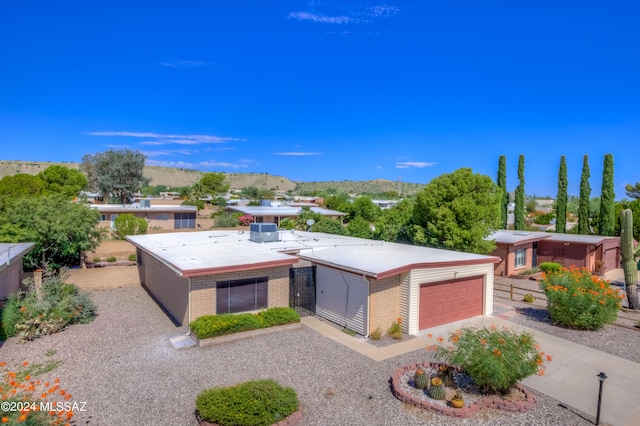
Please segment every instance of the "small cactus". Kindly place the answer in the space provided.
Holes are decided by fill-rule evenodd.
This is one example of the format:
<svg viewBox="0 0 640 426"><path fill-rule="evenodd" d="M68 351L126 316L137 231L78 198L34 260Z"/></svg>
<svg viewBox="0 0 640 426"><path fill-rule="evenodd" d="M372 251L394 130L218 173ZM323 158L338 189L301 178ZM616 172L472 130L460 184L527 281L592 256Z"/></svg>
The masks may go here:
<svg viewBox="0 0 640 426"><path fill-rule="evenodd" d="M446 365L441 365L439 366L440 378L441 378L444 385L444 386L449 387L454 387L453 373L450 368Z"/></svg>
<svg viewBox="0 0 640 426"><path fill-rule="evenodd" d="M436 400L444 400L446 395L445 387L442 381L439 377L434 377L431 381L431 386L429 390L429 396Z"/></svg>
<svg viewBox="0 0 640 426"><path fill-rule="evenodd" d="M414 377L415 387L418 389L425 389L428 387L429 381L429 376L425 374L424 370L420 369L418 369L415 374Z"/></svg>

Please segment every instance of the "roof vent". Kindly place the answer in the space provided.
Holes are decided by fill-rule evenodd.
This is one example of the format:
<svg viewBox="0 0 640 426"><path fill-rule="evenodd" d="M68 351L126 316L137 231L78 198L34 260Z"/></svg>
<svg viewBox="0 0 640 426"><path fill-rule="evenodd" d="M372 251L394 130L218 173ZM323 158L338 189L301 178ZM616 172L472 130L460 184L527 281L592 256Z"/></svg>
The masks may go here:
<svg viewBox="0 0 640 426"><path fill-rule="evenodd" d="M279 241L278 229L275 223L251 223L250 226L250 241L257 242L257 243L274 242Z"/></svg>
<svg viewBox="0 0 640 426"><path fill-rule="evenodd" d="M523 236L527 236L531 235L531 233L525 232L515 232L514 235Z"/></svg>

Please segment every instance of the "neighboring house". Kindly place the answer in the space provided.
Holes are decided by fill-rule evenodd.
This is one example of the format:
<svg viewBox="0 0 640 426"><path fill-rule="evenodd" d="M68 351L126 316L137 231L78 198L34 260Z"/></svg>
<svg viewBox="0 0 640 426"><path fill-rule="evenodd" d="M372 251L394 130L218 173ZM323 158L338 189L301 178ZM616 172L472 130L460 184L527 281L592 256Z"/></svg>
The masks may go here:
<svg viewBox="0 0 640 426"><path fill-rule="evenodd" d="M203 315L254 311L274 306L291 306L306 312L310 311L366 336L379 327L384 330L400 317L405 332L415 336L427 328L480 315L491 315L493 308L493 282L495 257L319 233L294 231L277 231L275 224L252 224L252 231L212 231L129 236L128 240L136 246L142 283L178 324L188 323Z"/></svg>
<svg viewBox="0 0 640 426"><path fill-rule="evenodd" d="M149 200L141 200L141 202L128 205L121 205L105 204L91 205L90 207L100 212L100 226L115 229L115 220L119 215L128 213L138 217L147 219L149 228L168 230L179 229L192 229L196 228L195 222L197 214L197 206L169 205L151 205Z"/></svg>
<svg viewBox="0 0 640 426"><path fill-rule="evenodd" d="M35 245L34 243L0 243L0 300L4 300L12 293L20 290L21 281L20 277L23 270L23 257L32 250Z"/></svg>
<svg viewBox="0 0 640 426"><path fill-rule="evenodd" d="M535 267L544 262L557 262L566 267L572 266L583 267L594 273L599 272L603 273L620 267L620 237L615 237L523 231L498 230L487 238L495 241L497 247L492 254L502 259L496 266L495 274L501 276L516 275L520 272Z"/></svg>
<svg viewBox="0 0 640 426"><path fill-rule="evenodd" d="M382 209L382 210L389 209L398 204L400 200L379 200L376 199L372 200L372 203L376 205Z"/></svg>
<svg viewBox="0 0 640 426"><path fill-rule="evenodd" d="M553 206L555 202L555 200L551 199L535 199L536 205L536 211L540 211L546 214L554 211Z"/></svg>
<svg viewBox="0 0 640 426"><path fill-rule="evenodd" d="M283 218L296 219L303 209L300 207L280 207L258 206L227 206L226 211L232 213L239 212L245 215L249 215L255 218L255 223L274 223L278 225ZM337 219L341 218L347 214L345 213L318 207L310 207L311 211L330 218Z"/></svg>

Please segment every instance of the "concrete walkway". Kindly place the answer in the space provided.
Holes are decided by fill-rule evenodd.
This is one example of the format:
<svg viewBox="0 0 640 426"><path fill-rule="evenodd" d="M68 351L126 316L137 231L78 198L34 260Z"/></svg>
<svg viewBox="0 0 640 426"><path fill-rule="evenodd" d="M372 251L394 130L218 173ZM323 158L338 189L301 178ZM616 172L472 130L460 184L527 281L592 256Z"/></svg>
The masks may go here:
<svg viewBox="0 0 640 426"><path fill-rule="evenodd" d="M640 406L635 390L640 384L640 364L635 363L600 351L494 317L481 317L474 318L422 331L420 337L379 348L350 336L331 326L313 317L302 317L303 325L374 360L379 361L436 344L437 337L447 338L449 333L462 327L495 325L528 332L532 334L545 353L553 356L553 361L548 364L544 376L533 376L523 381L524 385L543 393L565 404L592 416L596 416L599 385L597 375L604 371L608 377L604 383L601 412L601 421L616 426L633 426L640 425ZM433 335L428 339L427 334Z"/></svg>

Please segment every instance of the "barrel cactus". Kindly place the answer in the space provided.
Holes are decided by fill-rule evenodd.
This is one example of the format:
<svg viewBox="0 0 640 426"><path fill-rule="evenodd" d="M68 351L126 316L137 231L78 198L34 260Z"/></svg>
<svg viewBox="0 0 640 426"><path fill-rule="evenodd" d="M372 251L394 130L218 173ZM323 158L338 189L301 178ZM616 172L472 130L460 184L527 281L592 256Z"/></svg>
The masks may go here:
<svg viewBox="0 0 640 426"><path fill-rule="evenodd" d="M439 366L439 375L445 387L453 387L454 385L453 375L453 371L449 368L450 367L444 364Z"/></svg>
<svg viewBox="0 0 640 426"><path fill-rule="evenodd" d="M425 372L423 369L419 368L416 372L414 376L415 387L418 389L425 389L428 387L429 381L429 377Z"/></svg>
<svg viewBox="0 0 640 426"><path fill-rule="evenodd" d="M436 377L431 380L431 386L429 390L429 396L436 400L444 400L446 395L445 387L441 379Z"/></svg>

